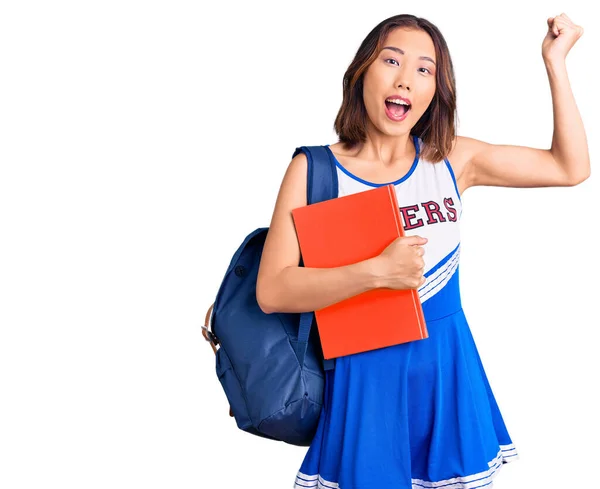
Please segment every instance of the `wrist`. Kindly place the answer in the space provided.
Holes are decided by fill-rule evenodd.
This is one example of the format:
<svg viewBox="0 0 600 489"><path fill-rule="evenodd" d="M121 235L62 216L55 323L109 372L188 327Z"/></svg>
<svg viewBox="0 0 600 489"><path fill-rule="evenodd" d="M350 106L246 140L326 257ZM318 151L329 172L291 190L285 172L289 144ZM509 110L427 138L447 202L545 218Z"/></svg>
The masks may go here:
<svg viewBox="0 0 600 489"><path fill-rule="evenodd" d="M566 69L566 60L552 59L550 59L544 58L544 63L546 70L550 72L554 72L561 71Z"/></svg>
<svg viewBox="0 0 600 489"><path fill-rule="evenodd" d="M385 271L386 269L384 262L384 258L379 255L365 261L368 276L369 278L369 286L373 289L386 287L387 284Z"/></svg>

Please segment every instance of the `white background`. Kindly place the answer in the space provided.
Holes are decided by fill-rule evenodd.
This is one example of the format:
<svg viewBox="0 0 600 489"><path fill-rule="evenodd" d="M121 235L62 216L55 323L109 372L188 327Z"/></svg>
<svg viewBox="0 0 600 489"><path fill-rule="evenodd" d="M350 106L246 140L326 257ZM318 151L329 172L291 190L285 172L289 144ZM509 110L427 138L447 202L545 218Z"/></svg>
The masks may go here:
<svg viewBox="0 0 600 489"><path fill-rule="evenodd" d="M0 488L205 488L290 489L307 449L255 437L237 429L214 369L214 354L201 335L201 324L232 256L246 234L268 225L281 180L296 146L334 143L333 122L341 101L342 77L364 36L383 19L403 12L425 17L439 27L449 44L457 79L459 134L495 143L550 148L553 128L550 90L540 51L548 17L565 12L586 31L567 57L568 74L587 130L593 177L573 188L519 189L481 187L468 190L463 197L461 288L464 306L488 375L520 459L502 469L494 485L508 489L539 487L594 487L599 452L598 355L599 301L598 182L597 21L583 1L509 2L485 5L456 2L330 2L260 3L121 2L3 2L0 12Z"/></svg>

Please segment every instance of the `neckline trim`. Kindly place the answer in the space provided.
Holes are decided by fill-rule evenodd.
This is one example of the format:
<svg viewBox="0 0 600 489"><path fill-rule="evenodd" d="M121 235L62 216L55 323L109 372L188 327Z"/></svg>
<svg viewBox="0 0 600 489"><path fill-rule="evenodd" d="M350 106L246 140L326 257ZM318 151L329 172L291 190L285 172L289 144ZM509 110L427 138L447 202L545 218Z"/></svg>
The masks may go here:
<svg viewBox="0 0 600 489"><path fill-rule="evenodd" d="M343 166L338 160L329 147L331 145L326 145L325 148L333 159L337 168L338 168L348 176L368 186L379 187L392 184L396 185L408 179L415 170L418 164L420 157L420 146L418 137L414 135L412 137L416 150L416 154L411 167L405 175L399 179L391 182L383 183L376 183L365 180L352 173Z"/></svg>

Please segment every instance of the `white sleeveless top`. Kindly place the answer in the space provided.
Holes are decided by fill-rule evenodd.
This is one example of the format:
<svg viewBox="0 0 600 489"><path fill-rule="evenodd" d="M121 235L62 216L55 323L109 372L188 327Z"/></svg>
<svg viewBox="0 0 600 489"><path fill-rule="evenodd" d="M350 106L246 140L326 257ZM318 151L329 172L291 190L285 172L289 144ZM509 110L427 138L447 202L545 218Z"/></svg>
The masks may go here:
<svg viewBox="0 0 600 489"><path fill-rule="evenodd" d="M325 146L336 164L339 190L338 197L368 190L385 185L394 184L406 236L417 235L427 238L428 242L424 246L425 276L428 280L418 289L422 303L441 291L457 270L460 247L459 222L462 210L461 201L452 167L447 159L437 162L426 161L421 157L422 139L412 135L416 150L416 156L408 173L396 181L385 183L373 183L360 178L344 168L331 151L329 146Z"/></svg>

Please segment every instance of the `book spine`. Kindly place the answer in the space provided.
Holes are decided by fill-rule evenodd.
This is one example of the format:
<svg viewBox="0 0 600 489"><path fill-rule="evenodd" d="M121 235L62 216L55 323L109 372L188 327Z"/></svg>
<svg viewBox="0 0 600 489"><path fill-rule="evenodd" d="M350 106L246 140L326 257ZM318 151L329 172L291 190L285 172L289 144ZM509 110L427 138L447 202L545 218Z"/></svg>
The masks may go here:
<svg viewBox="0 0 600 489"><path fill-rule="evenodd" d="M396 193L394 185L391 184L387 186L391 202L397 230L398 234L398 237L403 237L404 235L402 223L398 205Z"/></svg>
<svg viewBox="0 0 600 489"><path fill-rule="evenodd" d="M412 289L411 292L411 296L413 300L413 304L418 318L421 339L423 339L428 337L422 306L419 296L418 290ZM388 189L393 209L399 238L404 236L404 232L395 189L394 184L388 185Z"/></svg>

